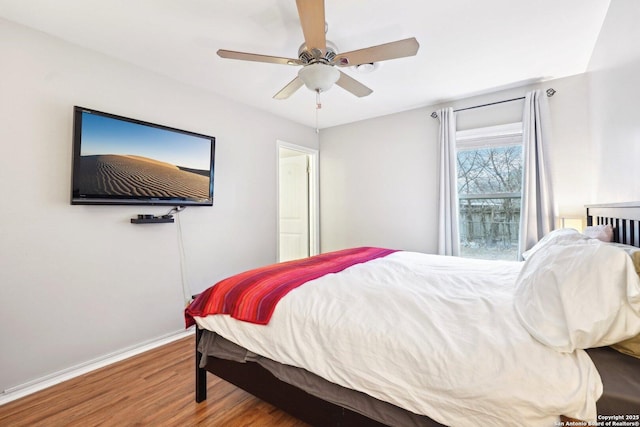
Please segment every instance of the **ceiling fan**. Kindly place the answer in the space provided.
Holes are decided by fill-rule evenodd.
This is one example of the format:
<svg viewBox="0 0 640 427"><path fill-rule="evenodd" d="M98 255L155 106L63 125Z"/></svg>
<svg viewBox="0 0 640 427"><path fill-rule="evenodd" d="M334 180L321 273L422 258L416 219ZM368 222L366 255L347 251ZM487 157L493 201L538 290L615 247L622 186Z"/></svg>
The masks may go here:
<svg viewBox="0 0 640 427"><path fill-rule="evenodd" d="M297 90L304 85L308 88L318 93L328 90L334 83L358 97L363 97L372 93L371 89L336 68L366 64L372 64L382 61L416 55L419 45L415 37L343 53L338 53L335 47L331 42L326 40L325 33L326 28L324 0L296 0L298 12L304 36L304 42L298 51L298 58L296 59L233 51L221 49L217 51L218 55L223 58L298 66L302 66L296 77L277 93L273 98L278 99L285 99L289 97Z"/></svg>

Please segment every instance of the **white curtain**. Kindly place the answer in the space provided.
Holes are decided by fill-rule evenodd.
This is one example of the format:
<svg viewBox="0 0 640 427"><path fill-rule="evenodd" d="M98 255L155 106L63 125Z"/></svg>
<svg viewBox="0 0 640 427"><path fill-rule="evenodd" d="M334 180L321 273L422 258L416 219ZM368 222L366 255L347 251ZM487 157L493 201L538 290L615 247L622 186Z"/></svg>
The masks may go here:
<svg viewBox="0 0 640 427"><path fill-rule="evenodd" d="M551 181L548 152L548 147L550 143L549 128L549 117L547 99L539 89L526 94L523 115L523 184L519 241L519 260L521 254L532 247L535 243L554 228L555 216L555 207L551 185Z"/></svg>
<svg viewBox="0 0 640 427"><path fill-rule="evenodd" d="M439 141L440 164L439 177L439 216L438 239L438 254L443 255L459 256L459 250L458 202L457 181L457 169L456 146L455 142L456 126L455 114L452 108L438 110L438 116L440 120Z"/></svg>

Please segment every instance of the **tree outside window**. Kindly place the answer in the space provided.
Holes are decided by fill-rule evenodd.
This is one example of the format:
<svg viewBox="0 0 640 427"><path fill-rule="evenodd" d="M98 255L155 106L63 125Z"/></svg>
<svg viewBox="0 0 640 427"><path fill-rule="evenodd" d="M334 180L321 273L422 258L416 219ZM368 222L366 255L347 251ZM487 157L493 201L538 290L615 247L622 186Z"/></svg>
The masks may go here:
<svg viewBox="0 0 640 427"><path fill-rule="evenodd" d="M491 259L516 260L517 255L522 187L522 145L495 145L479 148L459 148L457 156L460 235L460 255L465 257Z"/></svg>

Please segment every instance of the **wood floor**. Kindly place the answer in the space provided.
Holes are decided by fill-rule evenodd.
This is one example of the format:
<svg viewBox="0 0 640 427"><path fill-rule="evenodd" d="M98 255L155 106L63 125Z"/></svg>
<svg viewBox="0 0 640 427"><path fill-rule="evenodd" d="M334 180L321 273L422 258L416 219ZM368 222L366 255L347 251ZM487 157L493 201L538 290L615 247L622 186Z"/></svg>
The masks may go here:
<svg viewBox="0 0 640 427"><path fill-rule="evenodd" d="M234 427L247 426L280 427L307 426L302 422L226 382L208 373L208 399L198 405L194 400L194 337L188 337L57 385L15 401L0 406L0 426L48 426L196 426L200 425Z"/></svg>

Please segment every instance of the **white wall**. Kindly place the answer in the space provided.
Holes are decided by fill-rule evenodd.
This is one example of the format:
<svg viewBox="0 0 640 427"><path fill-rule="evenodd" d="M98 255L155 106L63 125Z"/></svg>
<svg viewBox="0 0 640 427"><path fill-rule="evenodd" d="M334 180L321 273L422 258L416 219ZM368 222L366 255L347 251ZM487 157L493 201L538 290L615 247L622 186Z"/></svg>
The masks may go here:
<svg viewBox="0 0 640 427"><path fill-rule="evenodd" d="M184 325L177 224L132 225L130 219L140 213L164 214L169 208L155 207L70 206L72 111L74 104L209 135L217 137L214 207L192 207L179 214L186 259L186 275L192 292L199 292L224 276L255 266L276 262L276 225L276 139L280 139L317 149L317 135L310 129L162 77L154 73L106 57L0 19L0 198L0 392L57 371L182 330Z"/></svg>
<svg viewBox="0 0 640 427"><path fill-rule="evenodd" d="M612 0L607 16L589 65L591 102L592 133L596 151L593 171L596 178L594 189L594 200L598 203L632 201L640 200L640 115L640 26L640 3L636 0Z"/></svg>
<svg viewBox="0 0 640 427"><path fill-rule="evenodd" d="M431 249L429 236L435 220L434 201L437 197L437 187L432 178L437 164L428 141L432 123L424 110L416 110L322 130L320 136L321 246L322 252L353 246L376 246L427 251Z"/></svg>
<svg viewBox="0 0 640 427"><path fill-rule="evenodd" d="M589 167L593 155L588 128L588 79L586 75L576 76L465 99L323 130L320 135L321 155L321 240L323 252L351 246L371 245L434 253L437 249L437 228L438 120L429 116L432 112L443 107L463 108L523 96L528 90L554 87L558 93L549 99L552 121L553 144L550 150L553 177L559 213L566 215L584 215L584 204L592 202L591 195L593 175ZM521 120L523 101L517 101L488 107L464 111L457 113L458 130L508 123Z"/></svg>

